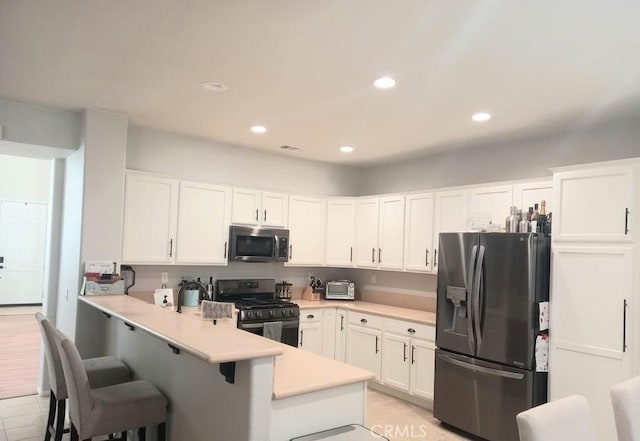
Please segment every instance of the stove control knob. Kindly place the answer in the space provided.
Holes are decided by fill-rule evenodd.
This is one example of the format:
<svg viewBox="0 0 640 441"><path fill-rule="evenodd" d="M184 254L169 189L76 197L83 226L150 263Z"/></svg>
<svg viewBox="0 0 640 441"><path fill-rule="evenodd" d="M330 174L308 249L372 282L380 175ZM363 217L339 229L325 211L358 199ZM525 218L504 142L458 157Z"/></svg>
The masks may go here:
<svg viewBox="0 0 640 441"><path fill-rule="evenodd" d="M258 311L256 314L257 318L262 318L263 315L261 311Z"/></svg>
<svg viewBox="0 0 640 441"><path fill-rule="evenodd" d="M275 318L275 311L271 310L269 312L269 317L273 318L274 316Z"/></svg>
<svg viewBox="0 0 640 441"><path fill-rule="evenodd" d="M254 314L252 313L254 312L248 311L246 313L246 318L248 319L252 319Z"/></svg>

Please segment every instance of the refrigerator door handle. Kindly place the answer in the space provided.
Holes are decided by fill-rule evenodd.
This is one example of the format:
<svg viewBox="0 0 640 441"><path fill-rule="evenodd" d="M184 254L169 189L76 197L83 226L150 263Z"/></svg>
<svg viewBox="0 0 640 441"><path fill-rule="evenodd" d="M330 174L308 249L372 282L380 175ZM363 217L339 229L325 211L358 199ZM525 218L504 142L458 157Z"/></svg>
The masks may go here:
<svg viewBox="0 0 640 441"><path fill-rule="evenodd" d="M474 276L474 272L476 261L477 254L478 250L478 246L474 245L472 248L470 260L469 261L467 279L467 299L466 306L468 314L467 327L467 335L469 343L473 343L475 340L473 337L473 326L472 321L473 313L475 306L472 299Z"/></svg>
<svg viewBox="0 0 640 441"><path fill-rule="evenodd" d="M504 371L490 368L466 363L464 361L458 360L449 356L440 354L439 357L443 360L449 363L462 368L481 373L494 376L497 376L510 379L520 380L524 379L524 374L507 371Z"/></svg>
<svg viewBox="0 0 640 441"><path fill-rule="evenodd" d="M478 257L476 264L474 273L473 294L473 318L475 334L477 342L481 343L482 339L481 328L481 306L482 304L480 296L482 277L482 270L485 251L485 247L481 245L479 248Z"/></svg>

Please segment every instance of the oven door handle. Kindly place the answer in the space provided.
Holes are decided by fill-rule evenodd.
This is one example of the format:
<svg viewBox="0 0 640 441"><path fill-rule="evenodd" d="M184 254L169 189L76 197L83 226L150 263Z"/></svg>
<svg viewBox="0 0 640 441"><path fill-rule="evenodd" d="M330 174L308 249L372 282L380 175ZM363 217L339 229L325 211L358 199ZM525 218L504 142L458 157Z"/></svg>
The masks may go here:
<svg viewBox="0 0 640 441"><path fill-rule="evenodd" d="M264 327L264 323L254 323L250 324L241 324L237 327L240 329L255 329L262 328ZM283 329L287 328L294 328L298 327L298 321L283 321L282 323Z"/></svg>

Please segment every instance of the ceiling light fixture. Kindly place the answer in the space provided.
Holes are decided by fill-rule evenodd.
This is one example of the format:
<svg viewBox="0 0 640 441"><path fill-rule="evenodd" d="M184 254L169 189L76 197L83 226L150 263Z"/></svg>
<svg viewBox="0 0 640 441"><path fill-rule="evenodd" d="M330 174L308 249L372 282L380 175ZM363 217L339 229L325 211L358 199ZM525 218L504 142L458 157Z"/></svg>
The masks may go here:
<svg viewBox="0 0 640 441"><path fill-rule="evenodd" d="M484 112L479 112L472 115L472 120L478 122L485 122L491 119L491 114Z"/></svg>
<svg viewBox="0 0 640 441"><path fill-rule="evenodd" d="M396 83L396 82L393 78L384 76L386 77L381 77L375 80L373 84L374 84L374 86L380 89L389 89L395 87Z"/></svg>
<svg viewBox="0 0 640 441"><path fill-rule="evenodd" d="M250 130L254 133L258 134L262 134L266 132L267 131L266 127L259 125L253 125Z"/></svg>
<svg viewBox="0 0 640 441"><path fill-rule="evenodd" d="M225 91L227 90L227 86L221 83L210 81L205 82L201 83L201 87L206 90L212 92L216 93L220 93Z"/></svg>
<svg viewBox="0 0 640 441"><path fill-rule="evenodd" d="M343 146L338 149L343 153L349 153L353 152L354 148L351 146Z"/></svg>

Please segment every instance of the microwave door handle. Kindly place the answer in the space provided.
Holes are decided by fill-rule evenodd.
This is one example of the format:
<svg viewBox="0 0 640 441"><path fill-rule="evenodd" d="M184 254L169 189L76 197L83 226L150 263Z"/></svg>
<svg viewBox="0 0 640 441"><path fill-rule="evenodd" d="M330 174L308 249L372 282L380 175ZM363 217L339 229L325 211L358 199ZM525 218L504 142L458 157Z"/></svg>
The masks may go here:
<svg viewBox="0 0 640 441"><path fill-rule="evenodd" d="M274 234L274 245L273 256L271 257L275 258L278 256L279 252L279 239L277 234Z"/></svg>

